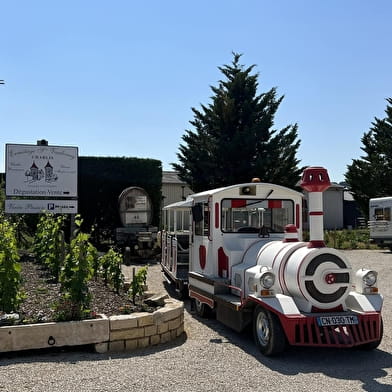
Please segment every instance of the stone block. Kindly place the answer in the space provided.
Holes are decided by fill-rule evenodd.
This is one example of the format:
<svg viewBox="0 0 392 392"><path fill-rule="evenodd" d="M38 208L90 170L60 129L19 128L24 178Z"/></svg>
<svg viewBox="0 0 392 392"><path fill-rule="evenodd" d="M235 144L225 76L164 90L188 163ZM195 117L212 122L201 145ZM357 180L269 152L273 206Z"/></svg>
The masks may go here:
<svg viewBox="0 0 392 392"><path fill-rule="evenodd" d="M168 299L168 294L159 294L152 296L144 301L147 305L152 306L164 306L165 304L165 300Z"/></svg>
<svg viewBox="0 0 392 392"><path fill-rule="evenodd" d="M149 346L150 341L149 337L144 337L146 338L142 338L138 339L138 348L145 348Z"/></svg>
<svg viewBox="0 0 392 392"><path fill-rule="evenodd" d="M109 343L107 342L103 343L96 343L94 346L94 348L95 352L100 353L102 354L107 352L109 348Z"/></svg>
<svg viewBox="0 0 392 392"><path fill-rule="evenodd" d="M168 324L169 330L173 330L178 328L180 326L181 322L181 318L179 317L175 319L169 321L169 326Z"/></svg>
<svg viewBox="0 0 392 392"><path fill-rule="evenodd" d="M112 331L114 330L118 330L130 328L134 328L138 326L138 318L134 316L136 315L134 314L131 314L127 315L118 315L109 317L110 326L110 330Z"/></svg>
<svg viewBox="0 0 392 392"><path fill-rule="evenodd" d="M178 327L176 331L177 337L181 335L184 331L184 325L182 325L184 324L180 325L179 329Z"/></svg>
<svg viewBox="0 0 392 392"><path fill-rule="evenodd" d="M169 332L165 332L167 333L163 333L161 336L161 343L166 343L170 341L171 339L171 333Z"/></svg>
<svg viewBox="0 0 392 392"><path fill-rule="evenodd" d="M145 326L154 324L153 314L139 313L134 313L138 315L138 327L143 327Z"/></svg>
<svg viewBox="0 0 392 392"><path fill-rule="evenodd" d="M161 342L161 338L160 335L153 335L151 336L150 337L150 344L152 345L156 345L160 343Z"/></svg>
<svg viewBox="0 0 392 392"><path fill-rule="evenodd" d="M133 350L137 349L138 345L138 339L130 339L125 341L125 349L128 350Z"/></svg>
<svg viewBox="0 0 392 392"><path fill-rule="evenodd" d="M183 306L174 306L166 305L166 306L158 311L158 312L162 314L162 318L163 322L165 322L176 318L180 316L183 312Z"/></svg>
<svg viewBox="0 0 392 392"><path fill-rule="evenodd" d="M125 341L123 340L119 340L121 341L113 341L109 342L109 351L112 352L121 352L125 350Z"/></svg>
<svg viewBox="0 0 392 392"><path fill-rule="evenodd" d="M99 343L109 341L109 321L104 315L101 318L88 320L63 322L55 322L36 324L9 326L0 327L0 352L14 351L52 347L73 346Z"/></svg>
<svg viewBox="0 0 392 392"><path fill-rule="evenodd" d="M163 313L161 311L162 309L159 310L154 312L153 314L153 318L154 324L158 325L165 322L164 319Z"/></svg>
<svg viewBox="0 0 392 392"><path fill-rule="evenodd" d="M110 334L110 341L123 340L133 339L138 338L144 337L144 328L133 328L131 329L127 329L123 330L113 331Z"/></svg>
<svg viewBox="0 0 392 392"><path fill-rule="evenodd" d="M146 326L144 329L144 336L148 336L155 335L157 332L157 326L155 325L149 325L151 326Z"/></svg>
<svg viewBox="0 0 392 392"><path fill-rule="evenodd" d="M166 332L170 329L167 327L169 327L168 323L163 323L165 324L160 324L157 326L157 330L158 334L161 334Z"/></svg>

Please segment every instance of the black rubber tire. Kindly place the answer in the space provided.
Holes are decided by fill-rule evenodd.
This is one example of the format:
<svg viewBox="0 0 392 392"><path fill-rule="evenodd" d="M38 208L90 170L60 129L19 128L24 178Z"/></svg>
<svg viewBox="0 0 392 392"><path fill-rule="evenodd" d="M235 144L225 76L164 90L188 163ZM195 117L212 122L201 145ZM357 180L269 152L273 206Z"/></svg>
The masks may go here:
<svg viewBox="0 0 392 392"><path fill-rule="evenodd" d="M209 306L196 299L194 299L194 308L196 312L197 315L203 318L207 318L210 314L210 310Z"/></svg>
<svg viewBox="0 0 392 392"><path fill-rule="evenodd" d="M253 334L255 343L261 353L266 356L271 356L276 355L284 351L286 346L286 338L280 322L276 315L260 306L257 306L254 311L253 320Z"/></svg>

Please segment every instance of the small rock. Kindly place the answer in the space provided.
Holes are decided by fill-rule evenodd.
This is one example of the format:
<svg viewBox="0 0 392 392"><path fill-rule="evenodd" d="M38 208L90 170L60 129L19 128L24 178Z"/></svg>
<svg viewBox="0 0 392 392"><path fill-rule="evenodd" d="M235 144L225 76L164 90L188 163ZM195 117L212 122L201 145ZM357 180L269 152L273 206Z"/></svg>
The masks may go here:
<svg viewBox="0 0 392 392"><path fill-rule="evenodd" d="M167 294L160 294L156 295L144 300L144 303L148 305L149 306L164 306L165 302L163 301L168 298L169 298Z"/></svg>

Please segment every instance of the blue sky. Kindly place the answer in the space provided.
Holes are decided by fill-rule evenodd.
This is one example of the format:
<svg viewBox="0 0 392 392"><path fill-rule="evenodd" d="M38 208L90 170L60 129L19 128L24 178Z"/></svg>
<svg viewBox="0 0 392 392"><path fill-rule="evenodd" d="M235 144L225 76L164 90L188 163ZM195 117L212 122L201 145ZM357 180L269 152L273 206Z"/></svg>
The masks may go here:
<svg viewBox="0 0 392 392"><path fill-rule="evenodd" d="M171 170L170 162L175 162L181 138L193 117L191 108L210 103L211 89L223 76L217 67L232 62L232 52L243 53L242 65L256 64L255 70L259 73L259 94L277 86L278 94L285 96L275 118L275 127L279 129L289 124L298 123L298 135L301 140L298 156L302 165L321 165L328 169L332 181L343 181L348 163L361 156L361 137L371 126L374 117L384 118L387 98L392 96L392 54L390 49L392 2L388 0L265 0L129 1L74 0L54 1L0 0L1 10L0 37L0 78L6 82L0 88L0 172L4 171L5 143L35 144L38 139L47 139L49 144L78 146L80 156L123 156L160 159L165 170Z"/></svg>

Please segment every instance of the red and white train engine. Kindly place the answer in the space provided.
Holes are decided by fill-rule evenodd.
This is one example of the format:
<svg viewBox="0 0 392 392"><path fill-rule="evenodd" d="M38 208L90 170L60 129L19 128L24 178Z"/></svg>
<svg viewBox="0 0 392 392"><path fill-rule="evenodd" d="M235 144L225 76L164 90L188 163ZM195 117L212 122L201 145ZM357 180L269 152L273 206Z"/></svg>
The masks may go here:
<svg viewBox="0 0 392 392"><path fill-rule="evenodd" d="M381 311L383 300L377 289L377 272L363 269L353 272L348 261L342 252L326 247L323 238L323 215L322 194L330 185L327 171L319 166L305 169L300 185L309 193L309 221L310 241L302 242L302 193L277 185L257 182L230 186L192 195L192 223L189 239L189 296L194 299L197 312L202 315L214 308L218 320L239 332L252 323L255 342L264 355L272 355L283 351L286 344L303 346L348 347L358 346L368 349L377 348L382 338L382 324Z"/></svg>

